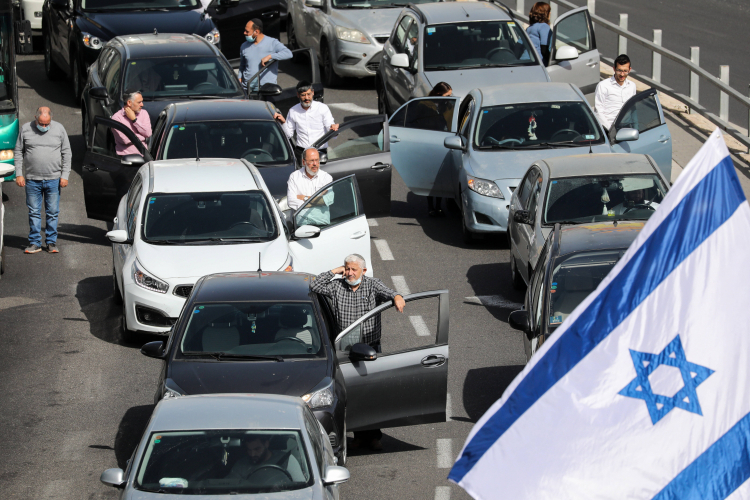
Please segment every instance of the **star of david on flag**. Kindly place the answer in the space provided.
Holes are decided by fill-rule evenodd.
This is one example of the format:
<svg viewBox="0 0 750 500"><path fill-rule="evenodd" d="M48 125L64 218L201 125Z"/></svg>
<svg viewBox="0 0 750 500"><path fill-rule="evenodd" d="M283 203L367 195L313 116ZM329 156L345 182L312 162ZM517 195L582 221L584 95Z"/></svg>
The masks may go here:
<svg viewBox="0 0 750 500"><path fill-rule="evenodd" d="M477 499L671 499L689 500L750 499L750 324L745 313L750 303L750 209L722 135L717 129L686 167L623 256L596 288L545 341L524 369L472 429L448 477Z"/></svg>

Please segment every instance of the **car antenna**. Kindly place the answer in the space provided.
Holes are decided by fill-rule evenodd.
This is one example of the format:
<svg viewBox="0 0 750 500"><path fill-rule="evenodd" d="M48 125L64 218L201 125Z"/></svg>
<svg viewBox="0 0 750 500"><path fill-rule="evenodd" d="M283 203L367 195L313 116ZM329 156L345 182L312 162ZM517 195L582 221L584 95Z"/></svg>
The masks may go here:
<svg viewBox="0 0 750 500"><path fill-rule="evenodd" d="M195 135L196 153L196 162L199 162L200 160L199 154L198 147L197 133L193 134Z"/></svg>
<svg viewBox="0 0 750 500"><path fill-rule="evenodd" d="M594 140L590 138L589 141L589 154L592 154L592 140Z"/></svg>
<svg viewBox="0 0 750 500"><path fill-rule="evenodd" d="M471 17L470 16L469 13L465 10L466 9L462 7L464 6L461 7L464 12L465 13L467 18Z"/></svg>
<svg viewBox="0 0 750 500"><path fill-rule="evenodd" d="M259 262L258 273L262 273L261 264L261 252L259 252ZM259 276L260 278L260 275Z"/></svg>
<svg viewBox="0 0 750 500"><path fill-rule="evenodd" d="M154 28L154 32L153 33L155 36L159 34L158 33L157 28Z"/></svg>

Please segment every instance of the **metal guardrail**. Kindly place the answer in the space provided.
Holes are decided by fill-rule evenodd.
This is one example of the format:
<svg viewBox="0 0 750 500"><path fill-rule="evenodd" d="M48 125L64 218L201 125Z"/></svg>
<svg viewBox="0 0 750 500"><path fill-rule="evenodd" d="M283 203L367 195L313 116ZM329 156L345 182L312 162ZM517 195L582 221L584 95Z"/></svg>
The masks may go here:
<svg viewBox="0 0 750 500"><path fill-rule="evenodd" d="M627 30L627 14L620 14L620 26L595 14L595 0L587 0L587 5L593 22L619 35L618 49L625 54L628 39L652 51L652 73L651 77L632 71L630 76L687 105L691 111L701 115L748 148L750 153L750 137L735 128L728 120L728 96L731 96L748 108L748 134L750 134L750 98L728 85L729 66L721 66L721 79L715 76L699 66L699 47L691 47L691 60L661 46L661 30L654 28L654 42L648 40ZM663 56L690 70L690 96L684 95L661 83L661 56ZM719 117L699 104L698 91L700 77L720 90L720 112ZM557 16L558 4L573 9L581 7L566 0L550 0L553 21ZM524 0L516 0L515 16L527 23L529 18L525 15ZM601 60L613 66L613 59L602 56Z"/></svg>

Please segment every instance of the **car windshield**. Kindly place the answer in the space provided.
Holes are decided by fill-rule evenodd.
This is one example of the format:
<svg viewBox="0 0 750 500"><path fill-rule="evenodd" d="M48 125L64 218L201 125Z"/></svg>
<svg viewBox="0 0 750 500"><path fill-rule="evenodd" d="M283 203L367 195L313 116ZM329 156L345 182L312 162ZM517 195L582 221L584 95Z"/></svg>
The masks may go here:
<svg viewBox="0 0 750 500"><path fill-rule="evenodd" d="M304 442L298 430L233 430L201 430L154 432L150 434L138 468L134 486L139 490L167 494L196 495L225 495L270 493L297 490L311 486L314 480Z"/></svg>
<svg viewBox="0 0 750 500"><path fill-rule="evenodd" d="M311 302L233 302L229 303L195 303L192 309L184 312L190 316L180 346L183 356L212 356L222 361L231 361L239 359L280 361L286 358L317 358L326 357L314 311Z"/></svg>
<svg viewBox="0 0 750 500"><path fill-rule="evenodd" d="M236 192L164 193L155 193L148 196L143 225L143 241L155 244L213 244L243 242L258 242L271 241L278 236L275 220L267 199L261 191Z"/></svg>
<svg viewBox="0 0 750 500"><path fill-rule="evenodd" d="M282 133L280 127L272 120L251 120L246 121L205 121L198 123L173 124L165 143L163 159L195 158L196 140L200 156L207 158L243 158L253 163L260 164L289 163L292 156L288 148L286 139Z"/></svg>
<svg viewBox="0 0 750 500"><path fill-rule="evenodd" d="M191 10L201 6L200 0L102 0L82 0L81 8L86 11L114 11L125 10L129 11L146 10Z"/></svg>
<svg viewBox="0 0 750 500"><path fill-rule="evenodd" d="M236 77L229 67L222 63L219 57L178 56L158 58L129 60L127 64L124 92L140 91L145 101L178 97L220 96L225 97L243 97L244 95Z"/></svg>
<svg viewBox="0 0 750 500"><path fill-rule="evenodd" d="M557 222L566 223L576 222L583 223L610 220L646 220L652 215L664 198L666 191L659 177L654 175L624 175L588 176L552 179L548 187L543 219L543 224L550 225Z"/></svg>
<svg viewBox="0 0 750 500"><path fill-rule="evenodd" d="M333 7L339 9L368 9L391 8L401 8L405 7L410 3L418 4L431 2L435 0L418 0L410 2L403 0L332 0Z"/></svg>
<svg viewBox="0 0 750 500"><path fill-rule="evenodd" d="M519 25L515 22L497 21L481 21L433 25L424 28L424 71L452 70L487 67L501 67L534 65L538 64L534 51L530 47Z"/></svg>
<svg viewBox="0 0 750 500"><path fill-rule="evenodd" d="M604 139L599 126L589 107L584 102L560 102L548 103L509 104L482 108L476 127L475 147L479 149L544 149L562 147L585 146L602 143Z"/></svg>
<svg viewBox="0 0 750 500"><path fill-rule="evenodd" d="M550 288L550 302L549 325L555 327L560 325L587 296L594 291L627 249L615 250L576 253L562 256L555 261Z"/></svg>

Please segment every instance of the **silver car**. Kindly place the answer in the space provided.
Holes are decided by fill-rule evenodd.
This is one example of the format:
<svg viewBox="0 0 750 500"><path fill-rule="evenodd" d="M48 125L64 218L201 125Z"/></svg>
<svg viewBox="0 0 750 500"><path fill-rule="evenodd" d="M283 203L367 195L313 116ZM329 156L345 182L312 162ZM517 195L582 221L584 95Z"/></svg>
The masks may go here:
<svg viewBox="0 0 750 500"><path fill-rule="evenodd" d="M508 230L511 252L510 268L514 287L521 290L530 280L544 245L555 224L571 225L600 222L602 231L617 231L617 223L621 221L646 221L658 207L670 186L669 180L648 155L624 154L586 154L540 160L531 165L511 197ZM591 223L588 228L596 229Z"/></svg>
<svg viewBox="0 0 750 500"><path fill-rule="evenodd" d="M415 194L454 198L461 209L464 239L468 242L481 235L506 232L511 196L528 168L535 160L573 154L625 152L651 155L666 178L671 174L671 136L655 91L649 90L636 95L624 105L611 130L605 133L579 89L572 84L554 83L526 83L473 89L465 99L439 97L414 99L395 112L389 121L391 160L407 186Z"/></svg>
<svg viewBox="0 0 750 500"><path fill-rule="evenodd" d="M437 83L443 81L449 83L453 89L453 96L465 97L471 89L508 83L539 82L563 82L576 84L585 94L593 92L599 80L599 56L587 7L572 10L558 17L553 26L552 53L547 65L533 47L521 24L513 17L511 12L493 2L441 2L432 4L410 5L403 9L384 49L376 83L380 112L388 114L412 98L426 96Z"/></svg>
<svg viewBox="0 0 750 500"><path fill-rule="evenodd" d="M312 412L300 398L284 396L223 394L217 395L188 396L164 399L157 405L141 440L124 470L117 468L105 470L100 478L103 483L123 490L120 498L131 500L161 499L179 495L188 495L196 499L233 495L232 498L268 498L294 500L301 499L338 499L338 485L349 479L349 470L337 465L328 438Z"/></svg>

